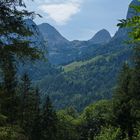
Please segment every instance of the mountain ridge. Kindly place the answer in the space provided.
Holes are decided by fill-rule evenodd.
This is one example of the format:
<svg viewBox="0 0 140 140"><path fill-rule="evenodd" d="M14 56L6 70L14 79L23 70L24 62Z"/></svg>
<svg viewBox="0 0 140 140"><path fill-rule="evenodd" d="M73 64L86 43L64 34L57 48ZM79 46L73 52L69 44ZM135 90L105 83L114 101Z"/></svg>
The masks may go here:
<svg viewBox="0 0 140 140"><path fill-rule="evenodd" d="M48 48L48 58L50 62L51 63L55 65L63 65L79 59L85 56L86 49L87 50L89 50L89 46L97 46L103 45L109 42L111 39L110 33L107 30L103 29L98 32L89 40L85 41L81 41L77 40L71 41L68 40L59 33L54 27L47 23L43 23L43 24L38 25L38 27L40 31L43 35L44 36L44 40L47 42L46 44Z"/></svg>

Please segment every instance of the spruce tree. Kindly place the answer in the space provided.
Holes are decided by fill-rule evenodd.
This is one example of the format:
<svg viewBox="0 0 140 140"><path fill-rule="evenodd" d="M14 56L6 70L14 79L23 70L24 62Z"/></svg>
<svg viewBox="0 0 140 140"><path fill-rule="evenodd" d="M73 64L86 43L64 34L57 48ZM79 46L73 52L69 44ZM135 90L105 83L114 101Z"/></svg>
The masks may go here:
<svg viewBox="0 0 140 140"><path fill-rule="evenodd" d="M31 135L32 139L33 140L40 140L41 138L41 116L40 112L41 114L40 109L40 94L38 86L35 90L34 98L35 96L34 103L34 118L33 122L32 135L31 133L32 137Z"/></svg>
<svg viewBox="0 0 140 140"><path fill-rule="evenodd" d="M12 123L16 121L17 117L18 101L19 101L16 90L17 83L16 74L16 69L13 64L14 62L12 54L10 54L4 53L6 54L2 54L4 55L2 67L3 75L2 92L3 95L1 96L3 97L1 106L2 112L4 115L8 117L8 122Z"/></svg>
<svg viewBox="0 0 140 140"><path fill-rule="evenodd" d="M29 138L31 140L32 140L32 135L34 120L35 116L34 112L35 114L35 95L33 90L31 86L31 79L30 81L29 77L27 73L25 73L22 78L21 89L21 107L20 112L21 110L20 117L20 124L21 126L24 130L26 134Z"/></svg>
<svg viewBox="0 0 140 140"><path fill-rule="evenodd" d="M8 121L11 123L15 122L16 118L16 105L17 97L15 89L16 89L16 71L17 71L16 67L15 58L19 57L20 58L27 57L33 60L40 58L40 52L36 48L30 47L30 42L22 39L32 35L34 35L26 25L24 19L27 18L31 18L35 15L33 12L29 12L25 9L26 7L23 1L21 0L1 0L0 3L0 54L0 68L2 72L3 81L2 85L3 87L3 94L6 94L1 97L4 97L2 104L2 110L4 114L8 117ZM25 10L20 10L19 6L20 8Z"/></svg>
<svg viewBox="0 0 140 140"><path fill-rule="evenodd" d="M41 124L42 132L42 139L45 140L57 140L57 116L55 111L52 105L52 103L48 95L45 102L45 103L43 107L42 114L42 120Z"/></svg>
<svg viewBox="0 0 140 140"><path fill-rule="evenodd" d="M31 139L34 121L35 119L35 107L36 97L33 91L30 86L31 85L30 80L26 74L23 77L23 88L21 88L22 94L22 99L20 103L18 101L20 96L19 92L16 91L17 85L17 80L16 76L17 70L16 65L16 61L22 59L27 58L31 60L35 60L40 58L42 56L41 55L40 51L30 45L33 42L26 40L26 38L33 35L32 31L26 25L25 18L29 18L33 19L35 15L34 12L29 12L26 10L26 6L24 2L24 0L0 0L0 55L0 69L2 73L1 76L2 76L1 83L2 81L1 88L1 111L8 119L8 124L17 124L18 122L19 121L25 132L29 138L30 139ZM19 112L19 108L21 109Z"/></svg>
<svg viewBox="0 0 140 140"><path fill-rule="evenodd" d="M128 99L127 104L121 109L125 110L126 107L128 113L125 112L125 111L121 113L121 114L126 113L127 115L122 115L121 119L123 116L127 116L125 121L124 119L120 120L126 125L124 126L130 127L125 129L128 130L128 136L130 140L132 140L134 133L133 133L138 123L139 125L140 121L140 84L140 15L140 5L132 5L131 7L133 8L136 13L137 14L133 16L128 19L124 20L124 19L120 21L122 22L118 24L119 27L124 28L131 28L129 34L131 38L129 42L133 47L133 56L131 72L131 78L129 81L129 86L126 87L125 90L129 89L128 91L128 95L130 96L124 96L122 99L126 101ZM127 82L125 79L125 71L124 74L123 73L122 78L125 84ZM120 93L117 99L119 99L121 96L122 98L121 92ZM120 114L121 110L120 106L117 107L120 109L119 114ZM120 99L121 106L123 105L123 101L122 103ZM129 117L129 121L127 122L126 120L128 120Z"/></svg>
<svg viewBox="0 0 140 140"><path fill-rule="evenodd" d="M21 94L20 107L20 113L21 111L20 116L20 122L22 127L24 128L25 124L25 117L28 107L28 97L30 93L30 87L31 89L30 85L31 87L31 82L29 78L27 73L24 73L22 78L21 79L20 90Z"/></svg>
<svg viewBox="0 0 140 140"><path fill-rule="evenodd" d="M120 78L119 79L118 84L114 97L114 106L113 111L114 109L115 124L117 124L117 126L121 128L122 132L122 137L125 138L127 134L131 139L133 135L133 124L134 119L131 113L132 106L131 103L132 99L131 95L130 90L131 75L131 70L128 65L129 64L124 64L123 68L120 74Z"/></svg>

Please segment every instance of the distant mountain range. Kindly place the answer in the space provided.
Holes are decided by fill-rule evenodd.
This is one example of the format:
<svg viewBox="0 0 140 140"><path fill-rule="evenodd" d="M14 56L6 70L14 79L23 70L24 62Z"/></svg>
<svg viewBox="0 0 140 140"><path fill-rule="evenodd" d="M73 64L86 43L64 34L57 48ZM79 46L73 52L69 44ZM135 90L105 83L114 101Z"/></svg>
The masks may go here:
<svg viewBox="0 0 140 140"><path fill-rule="evenodd" d="M35 46L37 46L42 49L42 47L45 51L47 50L48 51L48 55L45 56L48 58L50 63L54 65L64 65L72 62L75 61L87 59L87 57L90 58L95 56L95 50L102 53L102 51L106 51L107 51L107 47L106 48L106 50L103 50L104 46L106 46L110 47L113 44L118 45L118 41L116 40L120 40L122 42L127 39L128 39L128 30L126 29L119 29L114 36L114 37L111 38L111 36L109 32L105 29L103 29L96 33L90 40L84 41L77 41L79 40L70 41L68 40L59 33L54 27L47 23L45 23L38 25L38 28L33 21L29 20L27 20L27 25L31 28L35 35L31 37L30 38L31 41L36 42ZM135 13L130 7L128 11L127 18L128 18L134 15ZM140 3L136 0L133 0L131 4L138 4ZM119 42L122 47L122 45L124 43L121 43ZM114 49L113 46L112 49Z"/></svg>
<svg viewBox="0 0 140 140"><path fill-rule="evenodd" d="M87 52L88 51L90 46L93 45L98 46L103 45L109 42L111 39L110 33L106 30L104 29L98 32L94 37L87 41L79 41L77 40L73 41L69 41L60 34L55 28L50 25L46 23L45 23L38 25L39 29L43 36L45 41L48 48L49 59L50 63L57 65L61 65L66 64L73 61L77 60L82 59ZM86 50L87 48L87 51Z"/></svg>
<svg viewBox="0 0 140 140"><path fill-rule="evenodd" d="M122 66L125 61L129 61L129 59L132 54L132 47L125 43L126 40L129 40L128 33L130 29L119 29L112 38L110 34L107 30L103 29L94 35L90 40L84 41L77 41L79 40L69 41L64 37L52 26L47 23L44 23L37 26L32 20L26 20L27 27L34 32L34 36L27 38L33 42L31 45L40 49L44 52L46 57L50 61L46 62L39 61L34 64L28 63L30 64L26 65L20 68L21 71L28 70L31 77L35 84L39 84L42 93L42 97L49 94L52 99L53 99L54 103L57 108L63 108L67 106L73 106L80 110L91 103L101 99L111 98L113 90L115 87L118 74ZM127 19L135 15L135 11L130 8L128 10ZM133 0L131 4L136 5L140 3L136 0ZM48 51L48 54L45 52Z"/></svg>
<svg viewBox="0 0 140 140"><path fill-rule="evenodd" d="M67 106L73 106L80 110L91 103L101 99L106 99L111 98L114 89L116 84L117 78L122 66L125 61L129 61L129 59L132 55L132 47L125 43L125 41L129 40L128 33L130 29L119 29L113 37L111 37L108 31L104 29L100 31L96 34L90 40L84 41L79 41L77 40L73 41L69 41L62 36L55 28L48 24L45 23L38 26L40 31L43 35L44 39L47 43L49 58L50 63L56 66L58 68L52 68L53 70L55 69L59 70L51 74L46 75L38 81L40 85L42 91L45 95L49 94L53 100L56 107L59 108L64 108ZM129 7L127 15L127 19L135 15L135 12ZM131 4L136 5L140 3L136 1L138 0L133 0Z"/></svg>
<svg viewBox="0 0 140 140"><path fill-rule="evenodd" d="M128 39L128 29L119 29L116 33L111 39L111 37L110 33L105 29L103 29L96 33L90 40L84 41L77 41L79 40L70 41L68 40L59 33L54 27L47 23L44 23L37 26L32 20L28 19L29 20L25 20L25 22L28 28L33 31L34 35L26 39L31 40L32 44L31 45L39 48L45 52L48 51L48 55L45 56L49 59L50 63L54 65L64 65L70 63L74 61L83 60L93 57L96 55L103 54L107 52L108 52L108 48L111 47L112 49L113 50L118 48L111 45L116 45L114 46L118 45L122 46L124 41ZM127 18L131 17L135 14L134 10L131 9L133 8L129 8L128 11ZM136 0L132 0L131 4L136 5L140 3ZM95 54L95 51L99 53Z"/></svg>
<svg viewBox="0 0 140 140"><path fill-rule="evenodd" d="M114 36L114 37L111 38L111 36L109 32L107 30L103 29L101 30L93 36L90 40L84 41L80 41L76 40L74 41L70 41L68 40L64 37L53 27L47 23L43 23L43 24L38 25L38 27L43 36L46 43L46 45L48 49L48 56L49 62L55 65L64 65L69 63L73 61L79 60L86 59L87 56L94 57L95 53L94 52L95 50L99 50L100 51L103 46L112 46L112 44L118 45L118 42L117 40L122 41L120 43L121 47L123 43L121 43L122 42L127 39L128 39L128 30L126 29L119 29ZM128 18L129 18L136 14L135 13L133 9L129 7L127 17ZM140 3L136 0L133 0L131 4L136 5ZM113 46L112 49L114 49ZM107 47L106 50L107 52Z"/></svg>

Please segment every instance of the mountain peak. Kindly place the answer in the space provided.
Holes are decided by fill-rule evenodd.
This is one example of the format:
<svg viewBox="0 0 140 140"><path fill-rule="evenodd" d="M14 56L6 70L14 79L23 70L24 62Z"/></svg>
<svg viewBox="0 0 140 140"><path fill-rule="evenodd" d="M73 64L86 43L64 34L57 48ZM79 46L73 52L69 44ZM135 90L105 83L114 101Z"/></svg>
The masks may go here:
<svg viewBox="0 0 140 140"><path fill-rule="evenodd" d="M105 29L103 29L98 32L106 32L110 33Z"/></svg>
<svg viewBox="0 0 140 140"><path fill-rule="evenodd" d="M54 27L47 23L43 23L37 26L41 29L39 30L44 30L43 34L44 33L46 32L44 31L51 32L51 31L55 32L53 31L58 32Z"/></svg>
<svg viewBox="0 0 140 140"><path fill-rule="evenodd" d="M49 39L50 42L59 41L64 42L68 42L68 40L61 35L54 27L47 23L43 23L39 25L38 26L40 31L44 37L44 39L48 41Z"/></svg>
<svg viewBox="0 0 140 140"><path fill-rule="evenodd" d="M103 29L101 30L94 35L92 39L90 39L90 43L91 42L94 44L102 44L107 43L111 40L111 36L109 32L105 29Z"/></svg>

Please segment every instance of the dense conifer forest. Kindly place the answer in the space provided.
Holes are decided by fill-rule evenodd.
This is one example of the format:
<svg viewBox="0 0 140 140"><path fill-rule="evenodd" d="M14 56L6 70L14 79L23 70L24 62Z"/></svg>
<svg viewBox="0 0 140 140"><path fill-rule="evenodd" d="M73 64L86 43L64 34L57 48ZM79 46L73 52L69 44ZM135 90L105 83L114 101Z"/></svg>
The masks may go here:
<svg viewBox="0 0 140 140"><path fill-rule="evenodd" d="M119 27L122 28L131 28L129 34L131 39L127 42L133 49L133 56L130 61L125 62L120 70L120 73L117 79L117 84L113 91L114 91L113 95L108 95L108 91L105 96L109 96L108 98L102 97L95 102L90 104L86 103L81 107L75 109L75 106L71 106L64 108L55 108L54 100L48 96L45 96L45 99L42 99L43 92L39 85L33 83L28 72L20 73L18 71L18 65L22 63L26 64L29 60L31 64L37 61L44 61L44 52L36 48L38 46L32 47L32 42L25 38L32 36L33 32L27 27L24 18L30 18L32 19L36 16L41 16L26 10L19 10L19 6L24 9L27 8L22 0L1 0L0 3L0 77L0 140L139 140L140 138L140 15L139 17L140 10L140 6L134 4L132 7L138 15L127 19L120 20ZM87 88L87 96L89 96L89 101L92 96L90 96L87 80L81 92ZM60 70L69 71L69 66L61 67ZM67 78L69 74L74 77L76 77L76 73L68 73L64 76ZM65 78L64 81L58 81L60 82L59 86L63 86L67 81ZM101 65L105 63L101 56ZM65 84L67 92L71 90ZM91 68L88 74L93 73ZM58 73L54 69L53 73ZM116 59L114 55L112 59ZM82 75L84 72L80 71ZM59 87L52 87L57 89ZM108 65L112 68L111 64ZM96 83L97 81L92 82Z"/></svg>

